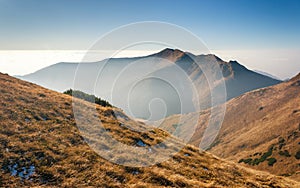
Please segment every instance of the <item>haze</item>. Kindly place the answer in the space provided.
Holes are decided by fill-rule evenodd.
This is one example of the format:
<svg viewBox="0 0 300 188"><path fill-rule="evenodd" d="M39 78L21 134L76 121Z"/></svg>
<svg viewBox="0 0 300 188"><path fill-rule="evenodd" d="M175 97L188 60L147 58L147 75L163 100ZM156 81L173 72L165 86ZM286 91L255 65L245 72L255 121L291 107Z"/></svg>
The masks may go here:
<svg viewBox="0 0 300 188"><path fill-rule="evenodd" d="M76 52L87 50L99 37L115 28L126 24L143 21L160 21L172 23L186 28L203 40L210 51L225 60L233 59L237 60L251 69L264 71L283 79L289 78L295 75L300 67L298 52L300 48L300 28L299 21L300 15L299 11L300 5L299 1L289 0L291 1L276 0L271 2L267 1L202 1L192 0L187 2L181 1L160 1L142 2L133 0L116 2L112 1L69 1L63 0L43 1L29 0L25 1L15 0L0 0L0 22L1 26L0 35L0 71L15 75L21 75L30 73L48 65L63 61L68 62L80 61L82 56ZM123 56L138 56L141 52L135 53L131 52ZM191 47L181 50L193 52L195 48ZM28 50L18 53L14 50ZM162 49L154 49L155 53ZM154 53L151 51L146 54Z"/></svg>

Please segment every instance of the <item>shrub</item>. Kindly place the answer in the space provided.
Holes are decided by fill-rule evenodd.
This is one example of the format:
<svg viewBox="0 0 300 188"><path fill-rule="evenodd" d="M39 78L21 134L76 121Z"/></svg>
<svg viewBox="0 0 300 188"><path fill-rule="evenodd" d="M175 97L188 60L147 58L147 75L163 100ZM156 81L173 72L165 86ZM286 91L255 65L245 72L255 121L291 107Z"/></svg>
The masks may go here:
<svg viewBox="0 0 300 188"><path fill-rule="evenodd" d="M300 151L298 151L295 155L295 157L296 159L300 159Z"/></svg>
<svg viewBox="0 0 300 188"><path fill-rule="evenodd" d="M281 148L286 145L285 143L285 139L281 137L280 136L278 141L279 145L279 149L283 149Z"/></svg>
<svg viewBox="0 0 300 188"><path fill-rule="evenodd" d="M256 154L255 152L253 156L262 155L262 153L260 152L256 152Z"/></svg>
<svg viewBox="0 0 300 188"><path fill-rule="evenodd" d="M87 94L83 92L82 91L69 89L70 90L68 90L62 93L81 99L82 99L86 101L98 104L104 107L112 107L112 105L107 101L97 97L94 95Z"/></svg>
<svg viewBox="0 0 300 188"><path fill-rule="evenodd" d="M284 143L285 141L285 139L281 137L279 137L278 142L279 143Z"/></svg>
<svg viewBox="0 0 300 188"><path fill-rule="evenodd" d="M290 156L289 151L285 150L283 151L279 151L279 155L287 157L291 157L291 154Z"/></svg>
<svg viewBox="0 0 300 188"><path fill-rule="evenodd" d="M252 160L252 158L246 158L248 159L244 159L243 162L247 164L250 164Z"/></svg>
<svg viewBox="0 0 300 188"><path fill-rule="evenodd" d="M274 146L271 146L268 151L269 152L265 152L261 157L261 162L265 161L266 159L272 155L273 147Z"/></svg>
<svg viewBox="0 0 300 188"><path fill-rule="evenodd" d="M256 158L252 161L252 165L257 165L261 162L261 158Z"/></svg>
<svg viewBox="0 0 300 188"><path fill-rule="evenodd" d="M274 147L272 144L268 151L262 154L263 153L255 153L254 156L258 155L262 155L261 156L260 158L256 158L252 159L252 158L245 159L241 159L237 162L239 163L242 163L243 162L250 165L258 165L266 160L268 160L271 158L268 159L268 156L269 158L272 154Z"/></svg>
<svg viewBox="0 0 300 188"><path fill-rule="evenodd" d="M270 166L274 166L272 165L278 161L274 158L268 158L270 159L266 159L268 160L268 165Z"/></svg>

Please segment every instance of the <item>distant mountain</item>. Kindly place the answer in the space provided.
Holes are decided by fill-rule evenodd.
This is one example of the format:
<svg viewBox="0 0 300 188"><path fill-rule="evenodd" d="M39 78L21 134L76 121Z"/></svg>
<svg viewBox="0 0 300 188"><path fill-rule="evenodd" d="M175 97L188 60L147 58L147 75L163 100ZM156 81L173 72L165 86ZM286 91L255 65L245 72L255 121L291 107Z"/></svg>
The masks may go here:
<svg viewBox="0 0 300 188"><path fill-rule="evenodd" d="M300 181L300 123L300 72L298 75L286 82L281 83L277 85L255 90L244 94L231 100L226 103L226 114L221 128L217 137L208 150L217 156L239 162L244 165L251 168L268 171L277 175L287 176ZM199 124L190 142L197 146L200 144L205 130L208 124L210 117L210 110L200 112ZM178 117L175 115L166 119L161 127L166 130L172 128L173 123ZM188 121L186 121L187 126L182 125L181 129L190 129L188 125ZM189 120L189 114L185 119Z"/></svg>
<svg viewBox="0 0 300 188"><path fill-rule="evenodd" d="M75 89L94 94L107 100L115 106L122 108L127 113L135 117L153 120L161 119L164 114L168 116L173 114L186 113L195 111L199 108L204 109L211 107L212 103L212 95L211 91L218 93L214 98L214 104L218 104L249 91L255 89L281 83L279 81L252 71L241 65L235 61L226 62L214 55L194 55L190 53L167 48L157 53L147 56L131 58L116 58L108 59L93 63L59 63L42 69L34 73L18 77L20 78L43 86L61 92L73 87L74 80L76 84ZM227 98L222 100L222 92L216 92L222 88L222 83L226 84ZM154 98L159 98L164 100L165 104L165 108L157 101L153 101ZM210 76L214 83L209 83L207 76ZM201 68L195 62L195 61L200 62ZM217 68L220 68L222 72L218 73ZM199 93L195 96L195 88ZM224 77L224 83L222 78L222 73ZM153 104L149 108L149 103Z"/></svg>
<svg viewBox="0 0 300 188"><path fill-rule="evenodd" d="M159 129L146 126L127 117L120 109L95 105L89 102L74 98L73 101L82 107L76 110L72 107L72 97L68 95L52 91L36 85L0 73L0 102L1 106L0 113L0 187L115 187L119 188L128 187L253 187L300 187L299 183L286 178L276 176L246 168L228 161L220 159L191 145L185 145L167 133ZM140 156L143 163L150 163L158 159L159 154L175 149L178 144L183 146L174 156L170 156L167 160L148 167L140 167L120 165L111 162L112 160L121 163L122 161L135 162ZM133 149L113 155L115 148L111 146L106 137L101 135L108 134L125 146ZM84 127L78 126L74 116L75 112L86 120ZM106 158L97 154L85 141L92 142L99 152L103 152ZM128 126L138 126L142 132L128 128ZM170 145L161 143L166 139L170 140ZM132 155L138 148L143 152ZM89 110L94 108L96 114ZM83 128L89 132L82 133ZM123 117L117 119L116 115ZM103 127L99 126L100 121ZM149 150L150 146L154 149Z"/></svg>
<svg viewBox="0 0 300 188"><path fill-rule="evenodd" d="M267 76L276 80L282 80L276 76L273 75L263 71L257 70L255 70L253 71L263 75Z"/></svg>

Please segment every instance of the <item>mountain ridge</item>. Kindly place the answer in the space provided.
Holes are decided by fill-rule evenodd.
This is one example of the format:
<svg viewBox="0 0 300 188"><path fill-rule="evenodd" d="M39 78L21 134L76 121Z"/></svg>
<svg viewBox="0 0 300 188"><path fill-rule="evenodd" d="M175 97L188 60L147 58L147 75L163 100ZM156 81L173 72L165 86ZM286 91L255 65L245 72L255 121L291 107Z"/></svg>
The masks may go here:
<svg viewBox="0 0 300 188"><path fill-rule="evenodd" d="M207 150L222 158L225 158L252 168L271 172L278 175L287 176L300 181L298 152L300 154L299 146L300 140L300 108L299 110L300 102L299 98L300 92L300 74L297 74L290 80L276 85L258 89L245 93L228 101L224 104L226 108L225 116L219 133L215 140ZM207 126L210 116L210 109L200 112L199 122L194 135L189 142L197 146L201 143L202 137ZM167 118L161 128L165 130L170 129L177 116ZM184 125L180 127L184 130ZM213 107L218 109L219 107Z"/></svg>
<svg viewBox="0 0 300 188"><path fill-rule="evenodd" d="M200 109L206 109L214 105L218 104L252 90L280 83L280 81L261 75L252 71L235 61L225 62L220 58L213 54L201 55L192 55L188 52L184 52L180 50L167 48L157 53L151 55L133 58L116 58L108 59L97 62L72 64L68 65L64 64L54 65L42 69L34 73L20 77L22 79L61 92L71 88L94 94L123 109L128 114L134 112L133 117L145 119L150 118L150 113L148 109L148 105L152 98L159 98L166 99L166 108L170 110L166 112L166 117L173 114L193 112L196 108L193 104L199 103ZM171 88L154 78L163 78L168 79L173 83L172 87L177 89L177 92L187 95L180 100L177 94L173 92ZM132 105L134 109L128 109L128 104L124 101L130 100L123 97L134 88L136 101L129 101L129 103L138 103L139 105ZM137 82L144 77L147 80L139 87L135 87ZM217 92L219 88L223 88L226 85L226 92ZM190 86L191 82L195 86L198 96ZM212 104L212 92L216 93L214 104ZM209 84L205 72L209 72L210 82ZM181 103L187 104L185 108L181 111ZM154 106L153 111L159 111L158 107ZM155 117L153 119L160 119L161 117Z"/></svg>

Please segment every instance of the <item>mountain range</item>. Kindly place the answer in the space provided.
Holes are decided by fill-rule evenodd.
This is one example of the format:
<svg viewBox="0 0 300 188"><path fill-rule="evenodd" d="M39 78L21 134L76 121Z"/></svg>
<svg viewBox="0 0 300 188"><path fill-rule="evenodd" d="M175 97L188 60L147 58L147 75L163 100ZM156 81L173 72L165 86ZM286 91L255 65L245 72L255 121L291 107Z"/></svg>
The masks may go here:
<svg viewBox="0 0 300 188"><path fill-rule="evenodd" d="M157 53L148 56L128 58L113 58L91 63L58 63L42 69L30 74L17 77L24 80L29 81L53 90L61 92L71 88L77 89L82 91L100 96L114 105L120 107L129 115L133 117L151 120L157 120L169 115L199 111L224 102L251 90L269 86L280 83L280 81L252 71L235 61L226 62L213 54L203 55L196 55L176 49L171 49L167 48ZM149 110L149 104L156 98L164 99L164 106L160 105L152 105Z"/></svg>

